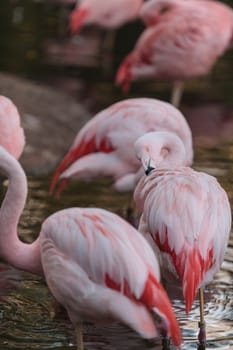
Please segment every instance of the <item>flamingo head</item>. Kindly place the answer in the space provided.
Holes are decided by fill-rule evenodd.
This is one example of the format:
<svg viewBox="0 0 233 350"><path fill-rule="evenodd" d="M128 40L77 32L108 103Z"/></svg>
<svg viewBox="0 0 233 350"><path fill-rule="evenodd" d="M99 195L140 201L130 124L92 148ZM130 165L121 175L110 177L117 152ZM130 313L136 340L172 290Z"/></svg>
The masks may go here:
<svg viewBox="0 0 233 350"><path fill-rule="evenodd" d="M69 29L71 34L79 34L81 30L88 15L88 10L84 8L76 8L71 14L69 22Z"/></svg>
<svg viewBox="0 0 233 350"><path fill-rule="evenodd" d="M184 164L185 160L185 149L183 143L179 137L175 134L171 132L163 131L152 131L145 134L138 138L134 145L136 153L137 158L140 160L143 167L146 175L150 174L152 170L156 169L175 168Z"/></svg>
<svg viewBox="0 0 233 350"><path fill-rule="evenodd" d="M143 293L141 299L146 306L155 314L155 320L157 331L161 334L163 338L171 338L176 346L181 350L181 334L178 322L176 318L173 310L170 301L166 292L155 276L150 273Z"/></svg>
<svg viewBox="0 0 233 350"><path fill-rule="evenodd" d="M115 83L118 86L122 86L122 89L124 93L128 93L132 79L132 74L131 69L133 61L133 56L134 55L130 54L125 59L118 69L116 76Z"/></svg>

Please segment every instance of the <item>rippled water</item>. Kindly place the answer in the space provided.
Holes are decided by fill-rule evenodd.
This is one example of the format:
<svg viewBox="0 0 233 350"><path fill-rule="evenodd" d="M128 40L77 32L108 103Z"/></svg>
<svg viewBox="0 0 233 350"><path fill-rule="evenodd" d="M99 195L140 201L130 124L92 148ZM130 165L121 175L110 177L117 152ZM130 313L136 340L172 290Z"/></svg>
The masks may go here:
<svg viewBox="0 0 233 350"><path fill-rule="evenodd" d="M74 337L72 327L63 310L59 310L48 290L43 280L30 274L17 271L2 263L0 267L0 349L67 349L74 348ZM39 233L41 221L55 211L66 207L79 206L92 206L103 207L124 216L129 196L115 193L110 187L109 181L105 181L89 184L77 183L72 185L59 200L48 196L49 178L29 178L29 192L28 201L20 223L20 236L27 241L32 241ZM222 268L213 282L205 290L205 310L207 326L208 349L233 349L233 237L231 237ZM124 349L161 349L161 344L159 340L149 342L141 339L135 333L121 325L116 324L105 327L98 327L88 323L84 327L84 337L86 349L101 349L105 350ZM233 201L232 181L231 142L218 147L215 151L201 148L197 148L197 155L194 168L206 171L216 176L228 192L232 205ZM179 290L176 294L173 287L173 302L176 314L179 320L184 340L183 349L196 349L197 326L199 314L197 299L189 316L185 315L184 306Z"/></svg>
<svg viewBox="0 0 233 350"><path fill-rule="evenodd" d="M48 39L59 39L60 47L64 44L65 25L62 16L68 17L58 6L53 7L46 1L19 0L15 1L3 0L0 25L2 35L0 39L1 54L0 61L0 69L33 77L40 76L43 81L48 81L61 89L66 82L68 92L74 94L81 91L85 103L97 110L109 105L114 101L124 98L114 86L112 73L111 79L103 79L102 72L98 67L87 69L82 66L67 67L46 61L42 44ZM0 350L33 349L73 349L75 340L72 327L63 310L60 310L49 292L43 279L16 270L1 262L0 267ZM49 178L29 178L29 194L27 204L21 219L19 231L22 239L30 242L38 235L42 221L53 212L67 207L78 206L94 206L106 208L125 217L129 196L115 193L111 188L108 180L89 184L77 183L72 185L59 200L48 196ZM205 289L205 308L207 327L208 349L233 349L233 235L231 237L222 268L212 283ZM212 102L210 108L197 111L191 123L193 130L198 123L199 132L206 128L205 134L214 133L215 138L224 131L230 141L221 143L219 138L211 148L201 147L199 142L196 143L196 155L194 167L199 170L203 170L217 177L227 191L233 208L233 131L232 124L233 114L232 110L217 123L216 121L221 114L216 115ZM218 64L210 76L187 84L184 99L185 104L199 105L213 101L224 107L232 103L233 77L232 63L233 51L230 51ZM147 342L141 339L134 333L121 325L111 325L107 327L97 327L91 324L84 324L84 339L86 349L117 350L161 349L161 344L159 340ZM179 291L173 291L172 297L176 314L182 330L184 339L183 350L196 349L197 324L199 315L198 304L196 300L189 316L185 315L184 305ZM134 83L129 97L142 96L152 96L168 100L170 85L157 82ZM123 36L119 31L117 46L123 57L122 40ZM208 123L204 123L204 118L195 119L202 113L203 117L209 112ZM81 77L83 87L79 87ZM59 30L61 35L55 35Z"/></svg>

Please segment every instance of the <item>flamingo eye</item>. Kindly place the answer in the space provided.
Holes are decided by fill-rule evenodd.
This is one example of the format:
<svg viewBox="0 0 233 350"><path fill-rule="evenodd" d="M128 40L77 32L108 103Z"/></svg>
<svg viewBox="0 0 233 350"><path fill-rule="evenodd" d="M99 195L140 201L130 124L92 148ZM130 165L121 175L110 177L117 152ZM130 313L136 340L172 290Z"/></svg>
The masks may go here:
<svg viewBox="0 0 233 350"><path fill-rule="evenodd" d="M169 7L170 6L166 5L161 7L159 12L161 13L159 14L163 14L169 11Z"/></svg>
<svg viewBox="0 0 233 350"><path fill-rule="evenodd" d="M163 158L166 158L170 151L167 147L166 147L162 148L162 149L160 153Z"/></svg>

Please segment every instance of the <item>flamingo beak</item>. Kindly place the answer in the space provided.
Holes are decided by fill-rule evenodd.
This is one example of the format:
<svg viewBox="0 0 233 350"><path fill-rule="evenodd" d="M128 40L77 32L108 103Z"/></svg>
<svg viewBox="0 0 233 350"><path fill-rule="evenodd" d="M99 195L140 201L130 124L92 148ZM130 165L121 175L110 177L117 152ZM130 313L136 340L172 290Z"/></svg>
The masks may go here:
<svg viewBox="0 0 233 350"><path fill-rule="evenodd" d="M143 167L146 175L148 176L151 172L152 171L155 169L155 166L152 166L151 163L151 159L149 158L145 159L143 159L142 162Z"/></svg>
<svg viewBox="0 0 233 350"><path fill-rule="evenodd" d="M145 171L145 174L148 176L151 172L151 170L152 172L155 168L149 165Z"/></svg>
<svg viewBox="0 0 233 350"><path fill-rule="evenodd" d="M125 93L125 94L129 92L132 78L130 68L130 55L129 55L120 66L118 69L116 76L115 81L116 86L122 86L123 93Z"/></svg>
<svg viewBox="0 0 233 350"><path fill-rule="evenodd" d="M71 14L69 24L69 29L71 34L79 34L84 24L84 22L88 14L88 10L86 9L76 8Z"/></svg>

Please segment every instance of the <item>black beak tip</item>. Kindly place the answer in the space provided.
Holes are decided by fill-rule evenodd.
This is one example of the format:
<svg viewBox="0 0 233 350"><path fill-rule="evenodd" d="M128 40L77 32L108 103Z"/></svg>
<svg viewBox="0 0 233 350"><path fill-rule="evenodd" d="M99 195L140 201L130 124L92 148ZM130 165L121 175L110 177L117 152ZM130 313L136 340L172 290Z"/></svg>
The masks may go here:
<svg viewBox="0 0 233 350"><path fill-rule="evenodd" d="M148 176L151 172L151 171L155 169L154 167L148 166L149 167L145 170L145 174Z"/></svg>

